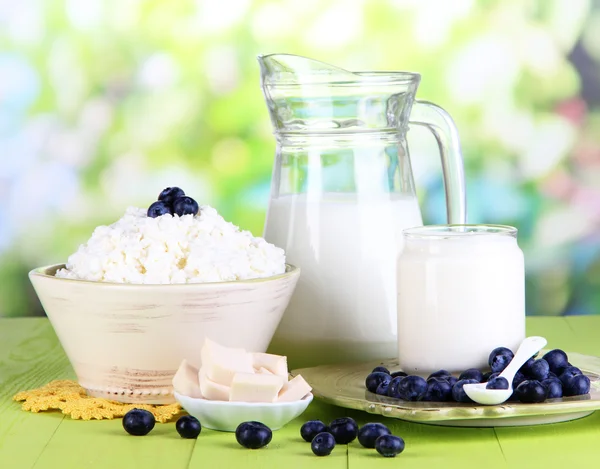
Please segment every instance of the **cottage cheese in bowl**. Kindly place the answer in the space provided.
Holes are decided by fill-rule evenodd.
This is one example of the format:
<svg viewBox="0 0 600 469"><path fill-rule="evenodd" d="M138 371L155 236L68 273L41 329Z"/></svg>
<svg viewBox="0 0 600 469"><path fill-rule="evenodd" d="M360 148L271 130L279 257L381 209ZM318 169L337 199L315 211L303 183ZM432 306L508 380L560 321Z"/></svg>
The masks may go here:
<svg viewBox="0 0 600 469"><path fill-rule="evenodd" d="M144 284L176 284L233 281L267 277L285 273L285 254L283 250L223 219L214 208L204 204L196 215L173 215L167 214L153 218L148 216L146 209L131 207L127 209L123 217L112 225L97 227L89 240L70 256L65 268L58 270L55 277L105 282Z"/></svg>

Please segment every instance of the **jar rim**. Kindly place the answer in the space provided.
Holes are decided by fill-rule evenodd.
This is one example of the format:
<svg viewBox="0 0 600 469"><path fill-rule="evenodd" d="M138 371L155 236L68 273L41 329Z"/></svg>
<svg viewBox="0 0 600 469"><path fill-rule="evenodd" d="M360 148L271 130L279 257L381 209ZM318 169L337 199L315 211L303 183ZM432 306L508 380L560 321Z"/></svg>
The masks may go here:
<svg viewBox="0 0 600 469"><path fill-rule="evenodd" d="M508 225L492 224L440 224L436 225L427 225L418 227L406 228L403 232L404 237L408 239L448 239L463 238L467 236L482 236L495 235L508 236L516 238L518 230L514 227Z"/></svg>

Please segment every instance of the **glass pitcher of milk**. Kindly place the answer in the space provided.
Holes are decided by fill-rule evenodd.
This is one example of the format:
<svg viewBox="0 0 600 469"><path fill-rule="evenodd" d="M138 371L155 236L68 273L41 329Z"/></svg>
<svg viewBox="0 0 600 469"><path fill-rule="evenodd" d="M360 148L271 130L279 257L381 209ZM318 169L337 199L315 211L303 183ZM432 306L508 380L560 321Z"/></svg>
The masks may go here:
<svg viewBox="0 0 600 469"><path fill-rule="evenodd" d="M434 135L441 154L447 205L448 223L461 224L466 222L465 184L458 133L451 118L444 110L432 103L414 100L421 75L404 72L351 72L317 61L294 55L276 54L259 57L262 88L274 129L277 144L270 199L264 233L265 239L284 249L289 263L299 266L302 271L297 288L271 343L270 352L286 355L292 367L393 357L397 356L396 261L403 247L402 229L423 225L415 192L406 137L409 124L426 126Z"/></svg>

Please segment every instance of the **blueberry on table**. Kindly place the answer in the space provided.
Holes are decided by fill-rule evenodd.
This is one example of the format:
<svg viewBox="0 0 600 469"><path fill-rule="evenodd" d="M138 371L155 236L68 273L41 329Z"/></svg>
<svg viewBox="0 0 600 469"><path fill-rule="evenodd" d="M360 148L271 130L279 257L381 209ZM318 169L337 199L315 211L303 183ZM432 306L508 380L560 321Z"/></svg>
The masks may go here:
<svg viewBox="0 0 600 469"><path fill-rule="evenodd" d="M169 205L173 203L176 198L185 196L185 192L178 187L166 187L159 195L157 200L162 201Z"/></svg>
<svg viewBox="0 0 600 469"><path fill-rule="evenodd" d="M155 418L153 414L146 410L134 408L126 413L123 418L122 421L123 428L130 434L136 436L143 436L148 434L155 426Z"/></svg>
<svg viewBox="0 0 600 469"><path fill-rule="evenodd" d="M442 369L441 369L430 374L427 379L428 380L431 378L438 378L447 379L452 376L450 372L446 370Z"/></svg>
<svg viewBox="0 0 600 469"><path fill-rule="evenodd" d="M576 375L567 380L566 384L563 387L563 392L564 396L572 396L583 395L589 393L590 389L590 381L588 377L582 374Z"/></svg>
<svg viewBox="0 0 600 469"><path fill-rule="evenodd" d="M514 356L513 352L509 349L505 347L496 347L490 354L488 359L488 363L493 373L494 372L499 372L503 371L513 358Z"/></svg>
<svg viewBox="0 0 600 469"><path fill-rule="evenodd" d="M329 431L333 436L335 438L335 442L339 444L347 444L353 441L357 437L358 431L358 426L353 418L347 417L342 417L344 418L339 418L332 421L329 426Z"/></svg>
<svg viewBox="0 0 600 469"><path fill-rule="evenodd" d="M462 387L466 384L477 384L479 381L472 379L463 379L456 382L452 388L452 396L455 401L465 403L469 403L473 402L467 395Z"/></svg>
<svg viewBox="0 0 600 469"><path fill-rule="evenodd" d="M300 430L301 437L307 442L311 442L317 434L328 431L327 426L320 420L312 420L304 423Z"/></svg>
<svg viewBox="0 0 600 469"><path fill-rule="evenodd" d="M562 382L563 386L564 387L571 378L578 375L582 375L583 374L579 368L572 366L567 366L559 376L560 381Z"/></svg>
<svg viewBox="0 0 600 469"><path fill-rule="evenodd" d="M562 370L568 366L569 366L568 357L566 353L562 350L558 349L554 349L544 354L542 358L547 361L549 365L550 371L556 374L556 375L560 375Z"/></svg>
<svg viewBox="0 0 600 469"><path fill-rule="evenodd" d="M505 390L509 388L509 384L506 378L498 376L497 376L488 381L486 385L486 389L492 389Z"/></svg>
<svg viewBox="0 0 600 469"><path fill-rule="evenodd" d="M385 382L389 384L392 378L389 374L382 372L371 372L367 377L365 381L365 385L367 389L371 392L375 393L380 384Z"/></svg>
<svg viewBox="0 0 600 469"><path fill-rule="evenodd" d="M515 394L519 400L524 403L538 403L542 402L546 399L547 395L547 390L545 386L543 386L541 382L537 380L526 380L521 382L515 390Z"/></svg>
<svg viewBox="0 0 600 469"><path fill-rule="evenodd" d="M379 454L385 457L394 457L401 453L405 449L405 444L404 440L400 437L391 435L381 435L375 442L375 448Z"/></svg>
<svg viewBox="0 0 600 469"><path fill-rule="evenodd" d="M390 374L390 371L385 367L381 366L377 366L372 370L372 374L374 372L382 372L388 374Z"/></svg>
<svg viewBox="0 0 600 469"><path fill-rule="evenodd" d="M481 382L483 377L483 373L478 369L474 368L471 368L464 371L460 374L458 379L460 380L467 379L473 379L477 381L477 382Z"/></svg>
<svg viewBox="0 0 600 469"><path fill-rule="evenodd" d="M445 380L441 378L436 378L434 377L427 380L427 389L422 399L423 401L442 402L452 401L452 386Z"/></svg>
<svg viewBox="0 0 600 469"><path fill-rule="evenodd" d="M400 399L399 387L401 382L405 379L406 379L406 377L400 376L398 377L392 378L391 382L389 383L387 396L398 399Z"/></svg>
<svg viewBox="0 0 600 469"><path fill-rule="evenodd" d="M241 423L236 429L235 434L237 442L242 446L249 449L259 449L269 444L272 439L272 430L261 422L253 421Z"/></svg>
<svg viewBox="0 0 600 469"><path fill-rule="evenodd" d="M551 377L553 378L548 378L542 381L542 385L546 388L547 392L546 399L559 398L563 396L563 387L561 381L555 377Z"/></svg>
<svg viewBox="0 0 600 469"><path fill-rule="evenodd" d="M382 423L367 423L360 428L358 432L358 440L360 444L364 447L369 448L375 448L375 442L379 436L386 435L391 435L391 431Z"/></svg>
<svg viewBox="0 0 600 469"><path fill-rule="evenodd" d="M147 216L152 218L156 218L160 216L168 214L172 214L171 207L165 203L160 201L158 201L151 204L147 212Z"/></svg>
<svg viewBox="0 0 600 469"><path fill-rule="evenodd" d="M326 456L330 454L334 448L336 443L334 437L330 433L326 432L321 432L314 437L311 443L311 449L315 455L320 456Z"/></svg>
<svg viewBox="0 0 600 469"><path fill-rule="evenodd" d="M547 378L550 371L549 364L545 359L541 358L533 361L530 365L527 371L526 375L535 380L541 381Z"/></svg>
<svg viewBox="0 0 600 469"><path fill-rule="evenodd" d="M201 432L201 425L199 421L194 416L186 415L179 418L176 423L176 429L180 436L183 438L193 439L198 437Z"/></svg>
<svg viewBox="0 0 600 469"><path fill-rule="evenodd" d="M174 214L181 216L187 215L191 215L195 216L199 210L199 206L197 202L190 197L184 196L176 198L172 205Z"/></svg>
<svg viewBox="0 0 600 469"><path fill-rule="evenodd" d="M422 399L427 391L428 388L427 381L422 377L414 375L409 375L401 380L399 384L397 393L400 399L408 401L417 401Z"/></svg>
<svg viewBox="0 0 600 469"><path fill-rule="evenodd" d="M392 378L403 377L405 377L409 375L405 372L401 371L395 371L397 372L392 372L391 375Z"/></svg>

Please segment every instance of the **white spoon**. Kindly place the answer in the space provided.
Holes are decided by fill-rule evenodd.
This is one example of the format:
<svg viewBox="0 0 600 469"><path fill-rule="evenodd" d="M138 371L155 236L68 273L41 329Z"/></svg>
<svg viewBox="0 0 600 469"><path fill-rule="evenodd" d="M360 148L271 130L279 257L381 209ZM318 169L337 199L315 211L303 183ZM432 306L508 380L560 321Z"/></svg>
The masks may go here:
<svg viewBox="0 0 600 469"><path fill-rule="evenodd" d="M477 403L485 405L495 405L503 403L512 395L513 391L512 382L517 372L533 355L541 350L548 343L545 338L537 336L533 336L525 339L520 345L516 353L510 363L501 373L498 377L504 377L508 382L508 389L486 389L486 383L469 384L465 384L463 388L468 397Z"/></svg>

